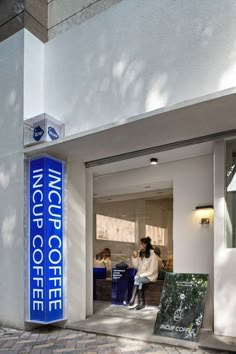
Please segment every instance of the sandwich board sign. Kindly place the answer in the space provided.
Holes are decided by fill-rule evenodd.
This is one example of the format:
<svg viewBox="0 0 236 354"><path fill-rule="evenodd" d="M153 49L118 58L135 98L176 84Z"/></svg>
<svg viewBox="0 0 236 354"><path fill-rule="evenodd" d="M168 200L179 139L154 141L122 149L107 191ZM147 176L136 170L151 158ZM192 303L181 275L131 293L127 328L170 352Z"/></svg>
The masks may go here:
<svg viewBox="0 0 236 354"><path fill-rule="evenodd" d="M156 321L153 334L174 338L192 341L198 341L199 334L203 319L204 307L208 282L208 274L171 273L167 273L165 279L160 302L160 310L157 315Z"/></svg>

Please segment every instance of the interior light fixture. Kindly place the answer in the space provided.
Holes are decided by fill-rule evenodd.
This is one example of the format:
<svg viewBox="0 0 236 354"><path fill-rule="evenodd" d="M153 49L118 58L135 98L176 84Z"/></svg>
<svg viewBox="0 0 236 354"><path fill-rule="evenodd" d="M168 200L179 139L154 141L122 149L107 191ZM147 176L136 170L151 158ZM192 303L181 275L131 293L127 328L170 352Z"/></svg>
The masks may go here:
<svg viewBox="0 0 236 354"><path fill-rule="evenodd" d="M200 217L201 217L200 222L201 225L206 225L210 224L210 214L209 214L212 209L213 211L213 205L201 205L203 206L198 206L197 205L196 210L201 212Z"/></svg>
<svg viewBox="0 0 236 354"><path fill-rule="evenodd" d="M197 205L196 210L198 210L213 209L213 205L206 205L202 206L198 206Z"/></svg>
<svg viewBox="0 0 236 354"><path fill-rule="evenodd" d="M158 159L156 158L150 158L150 164L153 165L157 165L158 161Z"/></svg>

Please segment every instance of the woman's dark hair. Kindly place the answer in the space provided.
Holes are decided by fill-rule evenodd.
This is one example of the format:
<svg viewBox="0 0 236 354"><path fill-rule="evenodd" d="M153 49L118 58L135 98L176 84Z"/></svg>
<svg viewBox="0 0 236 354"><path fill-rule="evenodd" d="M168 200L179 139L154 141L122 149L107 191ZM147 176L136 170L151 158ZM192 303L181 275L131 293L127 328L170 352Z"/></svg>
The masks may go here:
<svg viewBox="0 0 236 354"><path fill-rule="evenodd" d="M146 249L139 252L139 256L141 257L145 256L145 258L149 258L151 252L150 252L153 248L152 244L151 243L151 239L148 235L147 237L143 238L140 239L140 243L142 243L146 245Z"/></svg>
<svg viewBox="0 0 236 354"><path fill-rule="evenodd" d="M161 255L161 251L159 247L155 247L154 250L155 254L160 257Z"/></svg>
<svg viewBox="0 0 236 354"><path fill-rule="evenodd" d="M111 252L109 248L107 248L103 249L100 253L99 252L96 256L97 261L99 259L103 259L105 256L105 258L107 257L111 257Z"/></svg>

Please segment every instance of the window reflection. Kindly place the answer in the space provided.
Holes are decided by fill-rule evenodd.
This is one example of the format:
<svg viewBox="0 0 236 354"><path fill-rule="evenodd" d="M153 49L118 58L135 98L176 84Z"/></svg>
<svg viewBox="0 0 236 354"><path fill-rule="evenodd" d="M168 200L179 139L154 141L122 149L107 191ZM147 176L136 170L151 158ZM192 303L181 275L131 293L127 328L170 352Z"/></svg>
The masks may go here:
<svg viewBox="0 0 236 354"><path fill-rule="evenodd" d="M225 177L226 185L225 187L226 199L225 226L226 239L226 243L227 247L232 248L236 248L236 140L231 140L226 142L226 173Z"/></svg>
<svg viewBox="0 0 236 354"><path fill-rule="evenodd" d="M106 240L124 242L135 242L135 223L131 221L98 214L96 216L96 239L99 240Z"/></svg>
<svg viewBox="0 0 236 354"><path fill-rule="evenodd" d="M165 244L165 228L163 228L155 226L150 225L146 225L146 235L147 235L151 238L152 242L153 245L157 245L164 246Z"/></svg>

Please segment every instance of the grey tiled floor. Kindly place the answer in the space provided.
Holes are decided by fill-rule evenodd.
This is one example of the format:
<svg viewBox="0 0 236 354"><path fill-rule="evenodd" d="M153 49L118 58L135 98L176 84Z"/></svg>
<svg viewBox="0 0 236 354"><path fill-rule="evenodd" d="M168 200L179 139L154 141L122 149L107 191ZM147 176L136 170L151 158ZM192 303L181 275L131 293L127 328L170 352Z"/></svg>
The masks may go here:
<svg viewBox="0 0 236 354"><path fill-rule="evenodd" d="M122 318L126 318L141 319L154 321L152 322L155 323L156 318L158 310L157 306L146 306L142 311L128 310L128 306L121 306L113 305L108 302L98 301L94 301L94 314L99 315L120 317Z"/></svg>
<svg viewBox="0 0 236 354"><path fill-rule="evenodd" d="M80 331L65 329L61 329L54 327L41 327L40 329L29 331L21 331L0 327L0 353L21 354L47 354L60 353L115 354L119 354L123 353L128 354L142 354L146 353L153 354L187 354L194 353L198 354L211 353L228 353L228 352L196 350L189 350L174 346L162 345L140 341L103 335L99 335L94 333L87 333Z"/></svg>

